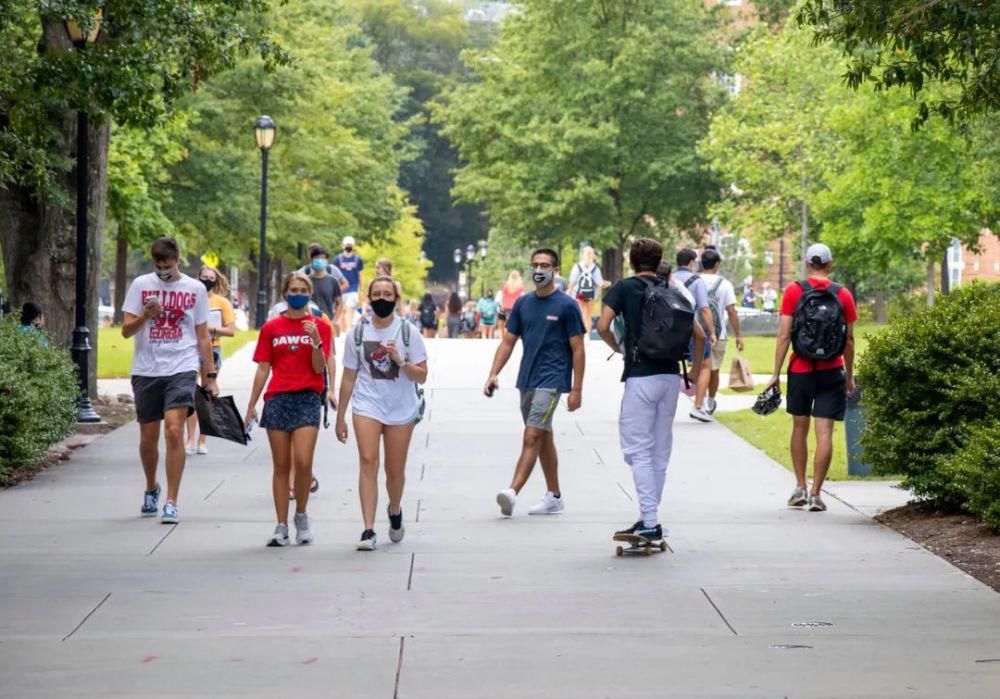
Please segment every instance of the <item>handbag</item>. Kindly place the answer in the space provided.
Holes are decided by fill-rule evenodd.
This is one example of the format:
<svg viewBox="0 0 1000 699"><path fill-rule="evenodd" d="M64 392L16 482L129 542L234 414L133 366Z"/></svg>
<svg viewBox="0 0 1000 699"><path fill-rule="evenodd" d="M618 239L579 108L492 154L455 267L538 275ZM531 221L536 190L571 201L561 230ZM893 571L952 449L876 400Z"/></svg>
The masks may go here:
<svg viewBox="0 0 1000 699"><path fill-rule="evenodd" d="M232 396L222 396L212 397L209 391L203 387L198 386L195 393L195 408L201 433L205 435L232 441L245 446L248 440L243 418L240 414Z"/></svg>
<svg viewBox="0 0 1000 699"><path fill-rule="evenodd" d="M732 362L730 371L729 388L737 392L748 392L754 390L753 376L751 370L748 360L742 357L735 357Z"/></svg>

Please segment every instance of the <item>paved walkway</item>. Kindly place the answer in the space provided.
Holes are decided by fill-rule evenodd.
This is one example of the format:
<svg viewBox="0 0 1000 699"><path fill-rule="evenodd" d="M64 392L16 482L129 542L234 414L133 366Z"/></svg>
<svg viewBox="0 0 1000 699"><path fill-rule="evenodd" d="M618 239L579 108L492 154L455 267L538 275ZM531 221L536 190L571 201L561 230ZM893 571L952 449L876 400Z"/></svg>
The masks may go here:
<svg viewBox="0 0 1000 699"><path fill-rule="evenodd" d="M370 555L352 550L360 529L354 447L340 447L329 430L320 437L318 474L323 486L311 507L319 539L314 546L270 550L263 545L272 528L269 449L259 440L249 449L213 442L211 456L191 458L182 490L182 525L169 526L136 517L142 489L134 424L116 431L29 482L0 495L0 697L254 697L446 698L831 697L996 697L1000 691L1000 596L911 542L833 498L825 515L791 511L782 506L793 482L786 471L719 425L699 425L679 416L665 509L673 552L648 558L614 558L611 531L635 519L631 478L618 453L615 417L620 394L616 365L598 343L591 343L583 410L556 416L567 514L555 518L499 517L493 495L508 481L521 429L510 368L498 395L489 401L479 394L492 346L489 342L431 342L432 374L429 419L416 432L406 491L407 540L396 546L386 542L384 516L379 523L380 549ZM243 406L251 372L246 350L223 369L223 383ZM523 494L529 506L544 490L538 474Z"/></svg>

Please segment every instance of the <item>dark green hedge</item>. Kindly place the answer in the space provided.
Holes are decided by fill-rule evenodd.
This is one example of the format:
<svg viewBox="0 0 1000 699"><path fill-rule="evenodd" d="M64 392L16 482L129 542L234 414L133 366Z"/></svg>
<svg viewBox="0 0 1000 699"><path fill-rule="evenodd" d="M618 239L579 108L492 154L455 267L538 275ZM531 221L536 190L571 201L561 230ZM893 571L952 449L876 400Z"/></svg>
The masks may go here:
<svg viewBox="0 0 1000 699"><path fill-rule="evenodd" d="M53 346L37 333L22 333L16 318L9 317L0 324L0 470L25 466L36 462L52 444L67 436L72 430L76 417L77 381L75 367L64 349Z"/></svg>
<svg viewBox="0 0 1000 699"><path fill-rule="evenodd" d="M994 431L1000 423L1000 285L975 283L940 299L936 306L898 320L885 332L873 337L858 367L858 384L863 387L864 402L867 409L867 427L861 443L877 474L885 475L902 474L905 487L943 507L968 509L982 516L984 496L989 487L998 492L997 457L980 453L990 441L996 442Z"/></svg>

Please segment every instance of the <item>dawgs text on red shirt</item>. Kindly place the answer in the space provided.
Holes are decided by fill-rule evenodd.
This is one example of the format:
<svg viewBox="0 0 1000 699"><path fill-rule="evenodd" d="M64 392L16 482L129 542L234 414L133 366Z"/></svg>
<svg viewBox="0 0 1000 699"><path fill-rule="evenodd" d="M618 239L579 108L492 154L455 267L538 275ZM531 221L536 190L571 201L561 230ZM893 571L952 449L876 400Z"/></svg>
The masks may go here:
<svg viewBox="0 0 1000 699"><path fill-rule="evenodd" d="M271 376L264 395L265 402L275 394L309 390L322 393L324 385L323 374L314 372L312 366L312 342L304 329L304 324L309 321L315 322L322 342L324 359L328 358L332 345L332 327L327 321L310 316L294 319L279 315L265 323L261 330L253 358L255 362L269 362L271 366Z"/></svg>

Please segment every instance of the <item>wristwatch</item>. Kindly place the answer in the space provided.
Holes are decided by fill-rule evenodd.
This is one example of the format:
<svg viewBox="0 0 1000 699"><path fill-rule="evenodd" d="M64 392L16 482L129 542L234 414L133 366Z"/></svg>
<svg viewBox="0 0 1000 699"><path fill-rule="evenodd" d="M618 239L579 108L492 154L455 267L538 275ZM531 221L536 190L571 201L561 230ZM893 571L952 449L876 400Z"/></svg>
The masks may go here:
<svg viewBox="0 0 1000 699"><path fill-rule="evenodd" d="M206 374L206 378L214 380L218 377L218 372L210 372Z"/></svg>

